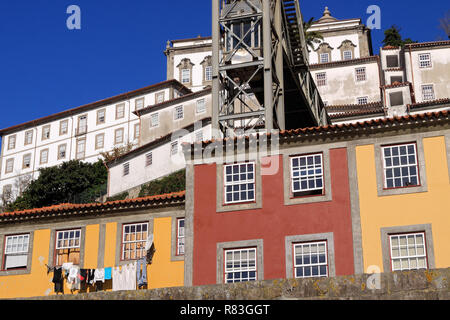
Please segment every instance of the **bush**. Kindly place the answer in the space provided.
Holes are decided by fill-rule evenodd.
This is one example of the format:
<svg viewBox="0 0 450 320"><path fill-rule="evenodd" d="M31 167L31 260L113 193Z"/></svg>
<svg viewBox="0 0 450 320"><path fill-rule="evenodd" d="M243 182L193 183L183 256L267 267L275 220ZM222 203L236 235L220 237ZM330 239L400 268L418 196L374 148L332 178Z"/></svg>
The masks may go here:
<svg viewBox="0 0 450 320"><path fill-rule="evenodd" d="M182 191L186 190L186 171L187 170L183 169L165 177L161 179L152 181L147 184L143 185L140 191L139 196L140 197L165 194Z"/></svg>

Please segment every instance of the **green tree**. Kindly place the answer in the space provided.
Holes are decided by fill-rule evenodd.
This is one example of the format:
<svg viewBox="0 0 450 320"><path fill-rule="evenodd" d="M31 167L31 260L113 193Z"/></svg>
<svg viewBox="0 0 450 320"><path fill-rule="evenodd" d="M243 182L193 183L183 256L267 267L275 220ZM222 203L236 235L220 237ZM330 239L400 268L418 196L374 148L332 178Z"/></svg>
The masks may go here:
<svg viewBox="0 0 450 320"><path fill-rule="evenodd" d="M186 188L186 170L184 169L179 171L178 171L167 176L161 179L152 181L142 187L139 196L140 197L165 194L175 192L184 191Z"/></svg>
<svg viewBox="0 0 450 320"><path fill-rule="evenodd" d="M401 47L407 44L413 43L417 43L417 41L413 41L413 40L409 38L403 39L400 33L401 29L394 25L390 28L384 31L384 33L385 37L383 41L384 46L390 46Z"/></svg>
<svg viewBox="0 0 450 320"><path fill-rule="evenodd" d="M102 160L92 164L82 162L77 160L73 160L54 167L44 168L39 170L39 177L35 180L31 181L25 191L12 203L7 206L6 211L12 211L39 208L64 203L79 203L94 202L95 199L106 193L107 174L107 170Z"/></svg>
<svg viewBox="0 0 450 320"><path fill-rule="evenodd" d="M312 48L314 48L314 43L318 44L319 43L324 39L322 34L320 32L316 31L308 31L312 25L314 21L314 17L312 17L308 22L304 21L303 23L303 27L305 35L305 39L306 45Z"/></svg>

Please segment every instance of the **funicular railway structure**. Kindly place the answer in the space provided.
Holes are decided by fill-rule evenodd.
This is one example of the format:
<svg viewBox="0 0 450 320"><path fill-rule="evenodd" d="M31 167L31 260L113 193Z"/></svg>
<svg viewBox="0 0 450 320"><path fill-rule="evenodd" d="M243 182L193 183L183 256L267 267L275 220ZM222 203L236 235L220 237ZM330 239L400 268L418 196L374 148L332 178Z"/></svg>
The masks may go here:
<svg viewBox="0 0 450 320"><path fill-rule="evenodd" d="M308 54L303 27L303 21L298 0L213 0L212 61L213 68L212 99L213 108L212 119L214 135L221 133L225 136L233 135L236 129L265 129L265 131L290 129L328 124L330 121L321 98L309 71L308 62Z"/></svg>

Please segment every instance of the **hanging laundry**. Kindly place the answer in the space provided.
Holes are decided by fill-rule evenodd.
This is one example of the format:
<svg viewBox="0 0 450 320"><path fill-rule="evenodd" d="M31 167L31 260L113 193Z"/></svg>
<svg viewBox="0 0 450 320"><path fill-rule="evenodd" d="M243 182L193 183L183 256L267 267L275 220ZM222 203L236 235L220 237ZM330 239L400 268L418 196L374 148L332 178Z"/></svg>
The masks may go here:
<svg viewBox="0 0 450 320"><path fill-rule="evenodd" d="M95 273L95 269L90 269L88 270L88 274L87 281L88 285L93 285L94 283Z"/></svg>
<svg viewBox="0 0 450 320"><path fill-rule="evenodd" d="M83 284L87 282L87 276L88 270L86 269L80 269L80 271L79 278L81 283Z"/></svg>
<svg viewBox="0 0 450 320"><path fill-rule="evenodd" d="M54 274L52 282L54 283L54 291L56 294L60 293L64 294L63 287L63 280L64 282L63 275L62 276L63 269L61 268L55 268L54 270Z"/></svg>
<svg viewBox="0 0 450 320"><path fill-rule="evenodd" d="M113 268L109 267L104 269L105 271L105 277L104 275L105 280L111 280L112 278L112 269Z"/></svg>
<svg viewBox="0 0 450 320"><path fill-rule="evenodd" d="M73 263L71 262L67 263L65 263L62 265L62 269L65 271L69 271L69 270L73 265Z"/></svg>
<svg viewBox="0 0 450 320"><path fill-rule="evenodd" d="M80 280L79 278L80 270L78 266L73 266L69 269L69 273L67 277L67 285L68 287L71 291L76 290L80 290Z"/></svg>
<svg viewBox="0 0 450 320"><path fill-rule="evenodd" d="M100 282L104 283L105 281L105 272L103 268L99 269L95 269L94 276L94 282Z"/></svg>
<svg viewBox="0 0 450 320"><path fill-rule="evenodd" d="M114 291L118 291L125 290L124 288L126 287L125 280L125 274L124 267L122 267L122 269L119 267L114 267L112 270L112 290Z"/></svg>
<svg viewBox="0 0 450 320"><path fill-rule="evenodd" d="M129 264L125 266L125 278L126 288L123 290L136 290L136 279L137 263L136 261L134 262Z"/></svg>
<svg viewBox="0 0 450 320"><path fill-rule="evenodd" d="M147 285L147 267L146 258L143 258L137 261L137 284L139 289L144 286Z"/></svg>

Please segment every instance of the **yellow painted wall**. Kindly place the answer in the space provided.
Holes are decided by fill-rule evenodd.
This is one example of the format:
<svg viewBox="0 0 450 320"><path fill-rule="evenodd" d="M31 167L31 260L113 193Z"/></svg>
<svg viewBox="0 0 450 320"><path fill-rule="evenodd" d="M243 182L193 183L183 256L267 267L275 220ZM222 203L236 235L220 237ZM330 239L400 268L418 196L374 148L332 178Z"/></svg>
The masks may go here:
<svg viewBox="0 0 450 320"><path fill-rule="evenodd" d="M154 241L156 252L155 252L152 264L148 268L148 289L166 287L183 286L184 282L184 261L175 261L168 263L167 262L171 260L171 224L172 218L169 217L165 218L159 218L154 220Z"/></svg>
<svg viewBox="0 0 450 320"><path fill-rule="evenodd" d="M397 226L402 226L424 224L431 224L433 237L435 260L437 269L450 267L450 211L449 207L450 185L446 154L445 137L431 137L423 140L427 181L428 185L428 193L419 193L378 197L375 164L375 153L373 145L360 146L356 147L356 153L362 234L362 240L364 267L364 272L371 265L379 266L384 273L391 270L383 270L381 239L381 228Z"/></svg>
<svg viewBox="0 0 450 320"><path fill-rule="evenodd" d="M49 295L54 295L53 272L50 272L47 276L47 268L44 264L48 264L50 240L50 229L34 231L31 273L26 275L6 276L0 276L0 299L15 298L24 298ZM172 217L154 219L154 240L156 247L153 264L148 266L148 289L178 286L183 286L184 280L184 261L171 261L171 229ZM86 228L84 256L85 264L81 268L92 269L97 268L99 244L99 239L100 225L88 225ZM106 228L104 262L104 267L115 267L117 223L107 223ZM71 294L68 289L64 284L64 290L65 294Z"/></svg>

